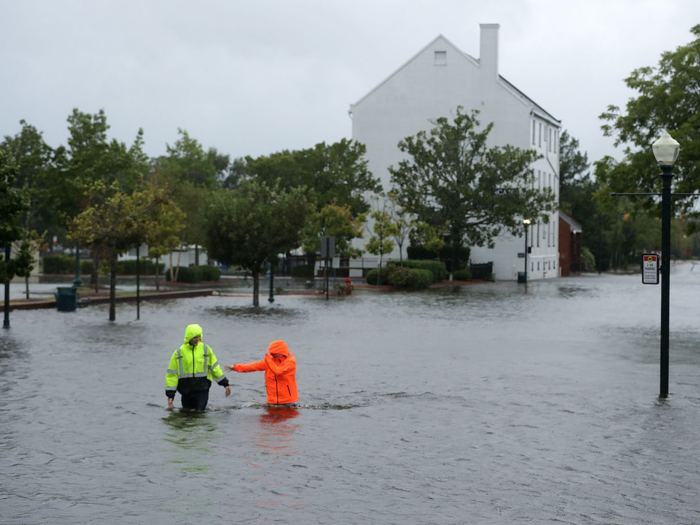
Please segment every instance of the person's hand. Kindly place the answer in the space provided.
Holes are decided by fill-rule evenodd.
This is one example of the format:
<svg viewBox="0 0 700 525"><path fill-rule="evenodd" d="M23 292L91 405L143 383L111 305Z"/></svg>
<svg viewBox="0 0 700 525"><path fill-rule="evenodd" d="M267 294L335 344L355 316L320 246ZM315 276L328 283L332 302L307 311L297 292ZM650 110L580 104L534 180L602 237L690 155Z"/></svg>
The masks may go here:
<svg viewBox="0 0 700 525"><path fill-rule="evenodd" d="M235 365L225 365L225 370L229 372L234 371L234 369Z"/></svg>
<svg viewBox="0 0 700 525"><path fill-rule="evenodd" d="M167 408L170 410L173 409L173 403L174 399L172 398L168 398L168 404Z"/></svg>
<svg viewBox="0 0 700 525"><path fill-rule="evenodd" d="M230 396L231 392L230 386L226 386L225 389L225 396L228 397Z"/></svg>

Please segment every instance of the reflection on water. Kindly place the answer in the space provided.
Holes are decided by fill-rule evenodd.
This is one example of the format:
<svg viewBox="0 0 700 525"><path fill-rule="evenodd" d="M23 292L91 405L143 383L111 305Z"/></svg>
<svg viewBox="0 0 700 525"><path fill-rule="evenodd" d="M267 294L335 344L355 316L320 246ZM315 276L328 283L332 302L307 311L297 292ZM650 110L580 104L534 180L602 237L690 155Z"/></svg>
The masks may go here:
<svg viewBox="0 0 700 525"><path fill-rule="evenodd" d="M169 428L165 432L165 441L173 444L173 455L170 462L185 471L195 471L202 472L210 469L214 460L212 456L214 450L210 442L214 438L217 427L212 418L208 414L184 409L175 409L170 411L167 416L162 419Z"/></svg>
<svg viewBox="0 0 700 525"><path fill-rule="evenodd" d="M263 449L268 453L280 455L294 455L298 453L295 443L293 435L299 425L292 423L294 419L299 416L299 410L295 408L284 408L265 407L259 419L260 427L256 437L255 444Z"/></svg>

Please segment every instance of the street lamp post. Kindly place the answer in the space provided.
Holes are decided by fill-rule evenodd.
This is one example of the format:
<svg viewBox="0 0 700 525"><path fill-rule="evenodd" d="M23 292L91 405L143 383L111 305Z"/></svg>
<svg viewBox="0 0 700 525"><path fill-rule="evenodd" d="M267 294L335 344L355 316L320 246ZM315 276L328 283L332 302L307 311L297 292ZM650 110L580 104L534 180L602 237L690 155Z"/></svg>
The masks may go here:
<svg viewBox="0 0 700 525"><path fill-rule="evenodd" d="M665 131L662 136L652 145L654 155L662 171L661 175L663 183L662 194L662 252L661 311L660 371L660 397L665 399L668 395L669 369L669 324L670 290L670 247L671 225L671 186L673 175L673 166L678 156L680 145Z"/></svg>
<svg viewBox="0 0 700 525"><path fill-rule="evenodd" d="M523 223L525 230L525 235L524 266L524 284L527 284L528 260L528 236L529 226L531 222L530 219L523 219Z"/></svg>

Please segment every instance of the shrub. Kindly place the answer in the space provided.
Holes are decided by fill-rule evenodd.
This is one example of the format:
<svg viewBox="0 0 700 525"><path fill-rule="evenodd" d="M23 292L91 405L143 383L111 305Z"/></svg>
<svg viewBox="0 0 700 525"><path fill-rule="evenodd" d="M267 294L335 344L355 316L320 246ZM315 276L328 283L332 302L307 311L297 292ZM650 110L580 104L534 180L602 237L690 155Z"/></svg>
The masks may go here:
<svg viewBox="0 0 700 525"><path fill-rule="evenodd" d="M136 275L136 259L120 261L117 264L117 273L127 275ZM152 261L148 259L139 259L139 274L155 274L156 270L156 264ZM159 263L159 273L163 272L165 265L164 263Z"/></svg>
<svg viewBox="0 0 700 525"><path fill-rule="evenodd" d="M404 267L428 270L432 272L434 276L434 282L440 282L447 278L448 274L445 263L441 261L427 260L410 260L402 262ZM391 264L398 264L394 260Z"/></svg>
<svg viewBox="0 0 700 525"><path fill-rule="evenodd" d="M433 283L434 275L430 270L414 268L410 268L403 266L405 267L397 267L391 274L389 282L393 288L418 290L427 288Z"/></svg>
<svg viewBox="0 0 700 525"><path fill-rule="evenodd" d="M452 273L453 278L454 280L463 281L471 281L472 279L471 272L468 268L464 270L459 270L455 272Z"/></svg>
<svg viewBox="0 0 700 525"><path fill-rule="evenodd" d="M43 274L56 274L73 273L75 270L75 258L70 256L64 255L57 254L53 255L48 255L43 258Z"/></svg>
<svg viewBox="0 0 700 525"><path fill-rule="evenodd" d="M381 285L390 284L391 280L391 275L396 270L396 266L390 263L385 267L381 269ZM366 277L367 283L373 285L377 285L379 274L378 269L374 269L369 271Z"/></svg>
<svg viewBox="0 0 700 525"><path fill-rule="evenodd" d="M80 266L81 270L80 270L82 274L92 274L93 270L93 261L91 260L84 260L86 261L81 261Z"/></svg>
<svg viewBox="0 0 700 525"><path fill-rule="evenodd" d="M214 266L206 265L204 266L200 266L198 267L200 271L202 281L215 282L220 280L221 273L219 269Z"/></svg>
<svg viewBox="0 0 700 525"><path fill-rule="evenodd" d="M299 265L291 267L291 275L294 277L302 277L309 278L314 276L314 266L310 264L303 264Z"/></svg>
<svg viewBox="0 0 700 525"><path fill-rule="evenodd" d="M188 283L192 284L199 283L202 279L200 267L193 267L180 267L179 271L177 275L178 277L177 282L184 283ZM166 278L168 281L172 281L172 269L169 269L166 274Z"/></svg>
<svg viewBox="0 0 700 525"><path fill-rule="evenodd" d="M438 252L428 250L424 247L411 245L406 250L408 258L412 260L436 260L440 259L446 264L448 272L454 269L450 269L452 253L452 245L448 243ZM466 267L470 257L470 247L461 247L459 250L457 255L462 267Z"/></svg>

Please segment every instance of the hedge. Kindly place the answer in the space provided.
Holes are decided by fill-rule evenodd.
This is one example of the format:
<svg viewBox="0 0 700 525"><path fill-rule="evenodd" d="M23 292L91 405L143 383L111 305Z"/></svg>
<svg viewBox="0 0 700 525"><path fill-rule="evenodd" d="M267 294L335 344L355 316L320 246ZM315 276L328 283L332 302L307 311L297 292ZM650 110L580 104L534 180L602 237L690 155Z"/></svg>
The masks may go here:
<svg viewBox="0 0 700 525"><path fill-rule="evenodd" d="M418 290L427 288L433 283L434 275L430 270L414 268L410 268L403 266L405 267L397 267L396 270L391 273L390 280L390 284L393 288Z"/></svg>
<svg viewBox="0 0 700 525"><path fill-rule="evenodd" d="M48 255L43 257L43 274L70 274L75 272L75 257L66 255ZM117 274L124 275L136 275L136 260L124 260L117 262ZM139 269L141 274L155 274L155 270L156 266L154 262L148 259L141 259L139 262ZM93 260L81 260L80 265L80 271L84 274L91 274L93 270ZM159 264L159 273L163 273L165 265L162 263Z"/></svg>
<svg viewBox="0 0 700 525"><path fill-rule="evenodd" d="M221 276L221 272L218 268L214 266L205 265L203 266L199 266L200 273L203 281L214 282L219 281Z"/></svg>
<svg viewBox="0 0 700 525"><path fill-rule="evenodd" d="M445 262L448 271L454 270L451 267L452 249L452 245L448 243L438 252L428 250L424 247L411 245L406 248L407 255L410 260L437 260L439 259ZM466 267L467 264L470 258L470 247L461 247L458 251L458 257L462 267Z"/></svg>
<svg viewBox="0 0 700 525"><path fill-rule="evenodd" d="M468 269L464 269L466 270L460 270L452 273L453 279L459 281L471 281L472 279L471 271Z"/></svg>
<svg viewBox="0 0 700 525"><path fill-rule="evenodd" d="M382 285L391 283L391 276L394 271L396 266L390 264L385 267L381 269L381 283ZM377 285L379 274L378 269L374 269L369 271L366 277L366 283L373 285Z"/></svg>
<svg viewBox="0 0 700 525"><path fill-rule="evenodd" d="M299 265L296 265L291 268L291 275L294 277L302 277L309 278L314 276L314 266L310 264L303 264Z"/></svg>
<svg viewBox="0 0 700 525"><path fill-rule="evenodd" d="M427 260L410 260L406 261L403 261L403 266L410 268L428 270L432 272L434 276L434 282L440 282L447 278L448 274L445 263L441 261ZM400 264L395 261L391 261L390 265L400 266Z"/></svg>

